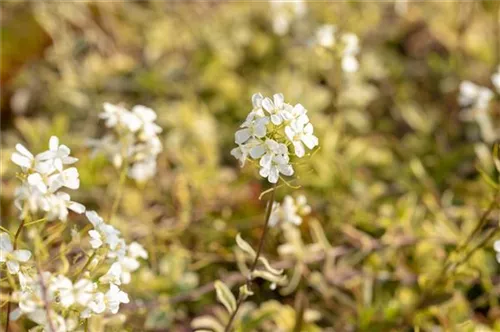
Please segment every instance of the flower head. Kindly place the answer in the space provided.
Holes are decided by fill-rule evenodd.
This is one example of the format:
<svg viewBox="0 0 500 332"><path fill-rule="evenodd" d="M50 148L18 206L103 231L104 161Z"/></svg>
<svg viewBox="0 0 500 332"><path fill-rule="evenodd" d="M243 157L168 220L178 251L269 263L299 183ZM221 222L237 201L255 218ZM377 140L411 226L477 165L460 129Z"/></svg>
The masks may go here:
<svg viewBox="0 0 500 332"><path fill-rule="evenodd" d="M32 254L29 250L14 250L10 237L7 233L3 232L0 235L0 263L6 263L7 269L10 274L15 274L19 273L21 264L26 263L30 259Z"/></svg>
<svg viewBox="0 0 500 332"><path fill-rule="evenodd" d="M283 94L279 93L274 95L272 99L257 93L252 96L252 109L241 126L242 128L235 133L235 141L238 146L231 150L231 155L238 159L242 167L248 159L257 161L260 167L259 174L263 177L267 178L270 183L276 183L281 175L290 176L295 173L291 161L291 157L303 158L305 154L305 147L312 149L318 145L318 138L313 135L313 127L309 120L306 109L300 104L293 106L285 102Z"/></svg>

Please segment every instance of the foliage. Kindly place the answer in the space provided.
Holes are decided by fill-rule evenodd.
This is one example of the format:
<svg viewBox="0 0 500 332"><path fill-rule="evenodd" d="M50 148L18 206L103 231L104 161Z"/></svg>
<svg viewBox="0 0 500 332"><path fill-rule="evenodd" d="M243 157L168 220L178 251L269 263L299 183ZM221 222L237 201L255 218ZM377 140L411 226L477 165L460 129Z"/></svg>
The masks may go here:
<svg viewBox="0 0 500 332"><path fill-rule="evenodd" d="M91 320L90 331L136 330L187 331L191 327L222 332L241 295L245 294L233 327L238 331L436 331L500 330L499 269L493 245L500 237L498 136L500 125L500 94L493 79L500 62L500 3L493 1L465 2L361 2L303 3L306 9L262 2L216 2L176 3L152 1L148 2L54 2L2 3L2 153L0 161L2 180L1 214L2 228L14 235L19 226L19 212L14 206L17 167L9 160L19 141L31 151L44 151L51 135L57 135L79 161L80 187L70 198L105 216L116 208L113 224L127 241L141 243L149 255L125 288L131 303L121 305L119 315ZM258 167L241 168L230 152L235 146L234 134L252 108L250 97L260 91L265 97L281 91L291 105L304 105L320 145L307 158L294 160L294 175L278 183L275 200L284 206L287 194L297 200L303 193L311 209L297 225L283 222L269 229L259 267L261 276L250 290L237 288L244 285L262 230L268 196L269 182L258 175ZM105 136L108 129L99 117L105 102L125 106L144 105L156 111L163 150L157 156L156 173L148 182L119 177L122 172L101 154L94 155L89 140ZM84 242L76 233L89 224L84 216L70 212L67 223L43 222L30 224L20 239L20 248L36 246L43 270L64 274L75 264L81 267ZM493 91L480 114L483 103L474 91L464 103L464 80ZM359 53L341 43L343 35L359 36ZM8 301L9 280L2 265L2 306ZM334 24L337 38L333 47L328 39L316 40L331 29L323 27ZM16 332L34 326L27 320L11 322ZM282 268L287 283L273 285L280 273ZM113 207L117 192L122 192L118 206ZM72 246L65 251L61 244L73 240Z"/></svg>

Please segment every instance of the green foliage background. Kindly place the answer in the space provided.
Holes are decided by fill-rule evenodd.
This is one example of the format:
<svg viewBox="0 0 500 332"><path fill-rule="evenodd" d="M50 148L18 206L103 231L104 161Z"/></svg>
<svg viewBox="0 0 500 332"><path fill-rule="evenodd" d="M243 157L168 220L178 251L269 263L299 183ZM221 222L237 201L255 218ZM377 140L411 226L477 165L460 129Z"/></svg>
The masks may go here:
<svg viewBox="0 0 500 332"><path fill-rule="evenodd" d="M314 212L300 227L305 242L311 242L311 222L318 219L335 254L328 265L321 256L309 265L303 280L308 308L320 314L318 319L303 325L303 331L479 331L500 330L499 269L492 246L495 235L454 270L440 277L445 261L460 262L464 255L459 249L497 195L479 173L478 166L493 179L499 178L491 160L491 147L480 142L477 125L460 121L456 95L461 80L471 80L491 87L490 77L500 60L499 2L411 2L406 13L398 14L393 3L361 2L307 3L307 15L294 23L288 35L278 36L272 32L272 13L268 2L220 2L172 3L152 2L92 2L2 3L2 146L1 169L2 180L1 217L3 226L14 231L19 222L12 198L18 183L10 157L16 142L23 142L32 151L43 151L51 135L57 135L77 156L82 186L71 197L104 215L110 210L118 185L118 172L101 156L92 159L86 140L101 136L104 129L98 118L103 102L146 105L157 110L164 148L155 179L145 184L126 183L116 223L127 238L144 244L151 258L137 273L127 289L133 302L121 309L127 330L188 331L191 319L220 310L209 284L219 278L236 287L238 271L232 249L236 234L241 231L250 243L258 243L265 203L257 198L269 185L249 166L241 169L229 153L234 144L234 133L251 108L250 96L257 91L267 95L282 91L289 103L301 103L308 109L321 149L297 169L295 184L308 198ZM240 331L293 331L298 291L283 297L263 282L252 299L257 308ZM360 35L360 71L353 75L342 74L336 57L313 44L314 30L325 22ZM279 262L276 246L284 240L279 231L274 229L265 246L267 258ZM494 208L478 238L498 227L498 208ZM82 229L86 223L83 216L73 215L64 227ZM277 193L279 199L296 190L282 186ZM496 121L500 115L499 97L491 108ZM69 232L47 224L48 230L69 237ZM47 269L60 270L62 263L53 262ZM57 247L58 240L46 245Z"/></svg>

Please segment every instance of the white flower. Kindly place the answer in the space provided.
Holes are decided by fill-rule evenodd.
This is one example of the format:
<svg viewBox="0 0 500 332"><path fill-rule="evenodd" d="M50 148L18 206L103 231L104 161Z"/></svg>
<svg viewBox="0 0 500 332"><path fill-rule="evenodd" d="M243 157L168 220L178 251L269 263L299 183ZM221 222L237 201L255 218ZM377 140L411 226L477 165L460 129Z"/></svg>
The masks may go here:
<svg viewBox="0 0 500 332"><path fill-rule="evenodd" d="M275 125L280 125L284 121L290 119L290 114L291 106L285 103L284 102L284 98L283 94L279 93L273 95L273 100L267 97L262 101L262 106L270 115L271 122Z"/></svg>
<svg viewBox="0 0 500 332"><path fill-rule="evenodd" d="M306 200L305 196L301 195L295 199L291 196L287 195L284 199L282 204L274 202L270 218L269 225L271 228L279 223L289 223L293 224L297 226L302 223L302 217L307 215L310 213L311 209Z"/></svg>
<svg viewBox="0 0 500 332"><path fill-rule="evenodd" d="M15 149L16 147L16 152L13 153L11 157L12 162L21 167L27 169L34 167L35 159L32 153L28 150L21 144L16 144Z"/></svg>
<svg viewBox="0 0 500 332"><path fill-rule="evenodd" d="M27 181L32 187L36 188L39 192L43 194L47 193L48 189L44 179L41 174L37 173L32 173L27 177Z"/></svg>
<svg viewBox="0 0 500 332"><path fill-rule="evenodd" d="M359 67L358 61L355 56L359 53L359 39L355 34L351 33L347 33L342 36L342 40L344 44L342 59L342 67L343 71L349 73L356 72Z"/></svg>
<svg viewBox="0 0 500 332"><path fill-rule="evenodd" d="M146 259L148 258L148 254L147 252L142 245L137 242L133 241L135 242L130 243L128 247L128 253L130 257L137 258L141 258Z"/></svg>
<svg viewBox="0 0 500 332"><path fill-rule="evenodd" d="M106 294L105 295L105 299L107 303L107 307L111 313L115 314L118 312L120 304L123 303L129 303L129 299L127 293L124 292L119 289L119 287L113 284L110 284L110 288Z"/></svg>
<svg viewBox="0 0 500 332"><path fill-rule="evenodd" d="M11 161L22 168L25 173L29 170L33 170L39 173L44 174L50 174L54 169L50 162L46 161L41 161L39 157L34 157L32 153L28 150L21 144L17 143L15 147L17 151L13 153L11 157Z"/></svg>
<svg viewBox="0 0 500 332"><path fill-rule="evenodd" d="M146 137L154 137L163 130L154 122L157 118L156 113L150 108L141 105L137 105L133 107L132 111L137 117L141 122L142 130L142 134Z"/></svg>
<svg viewBox="0 0 500 332"><path fill-rule="evenodd" d="M61 172L63 168L63 165L67 164L71 164L75 163L78 159L70 156L69 155L71 151L66 145L59 145L59 140L56 136L52 136L49 141L49 150L36 156L38 160L45 161L54 166L55 169Z"/></svg>
<svg viewBox="0 0 500 332"><path fill-rule="evenodd" d="M499 65L496 73L492 75L491 80L496 89L499 94L500 92L500 67Z"/></svg>
<svg viewBox="0 0 500 332"><path fill-rule="evenodd" d="M80 185L79 175L78 171L75 167L71 167L60 172L54 174L50 176L48 180L51 192L55 192L57 190L62 187L66 187L70 189L78 189Z"/></svg>
<svg viewBox="0 0 500 332"><path fill-rule="evenodd" d="M97 314L101 314L102 313L106 310L105 295L105 294L101 292L96 292L88 304L88 308L92 311ZM82 318L86 318L90 317L90 315L89 311L85 311L83 312L82 313Z"/></svg>
<svg viewBox="0 0 500 332"><path fill-rule="evenodd" d="M115 167L120 168L125 161L128 168L127 172L129 177L139 182L143 182L153 177L156 173L156 160L157 156L162 150L162 144L158 135L163 129L155 123L157 116L153 109L140 105L134 106L131 112L123 107L106 103L104 106L104 112L99 116L106 120L106 126L114 129L113 133L106 135L100 140L93 140L88 143L96 149L104 151L109 157Z"/></svg>
<svg viewBox="0 0 500 332"><path fill-rule="evenodd" d="M301 0L289 1L275 1L271 1L272 10L271 13L273 20L272 24L273 26L273 31L277 34L281 36L285 35L289 30L291 24L295 18L300 18L305 14L307 10L305 2Z"/></svg>
<svg viewBox="0 0 500 332"><path fill-rule="evenodd" d="M79 203L70 200L70 195L66 193L62 192L57 193L52 195L47 196L47 206L45 209L47 213L46 217L48 221L57 219L63 221L67 220L68 213L68 209L76 213L81 214L85 211L85 206Z"/></svg>
<svg viewBox="0 0 500 332"><path fill-rule="evenodd" d="M108 245L111 250L115 250L120 242L120 232L110 225L106 224L100 216L94 211L86 211L86 215L88 219L92 224L94 226L94 230L90 230L89 234L91 238L91 246L95 249L101 247L104 243Z"/></svg>
<svg viewBox="0 0 500 332"><path fill-rule="evenodd" d="M268 178L270 183L275 183L278 181L280 173L289 176L291 176L294 172L292 167L289 163L288 150L286 145L282 144L270 139L266 140L266 145L268 149L266 153L262 157L259 163L261 167L259 174L264 177Z"/></svg>
<svg viewBox="0 0 500 332"><path fill-rule="evenodd" d="M299 120L295 120L285 127L285 132L288 139L292 142L294 147L295 153L299 158L303 157L305 153L304 144L310 149L312 149L318 145L318 139L313 133L313 127L311 123L304 124L304 121Z"/></svg>
<svg viewBox="0 0 500 332"><path fill-rule="evenodd" d="M27 262L31 257L31 252L28 250L14 250L10 237L7 233L3 232L0 235L0 263L6 263L8 270L10 274L15 274L19 273L20 268L20 264Z"/></svg>
<svg viewBox="0 0 500 332"><path fill-rule="evenodd" d="M297 208L297 211L299 215L303 216L307 215L311 213L311 207L307 204L307 200L305 196L303 195L299 195L295 200L295 204Z"/></svg>
<svg viewBox="0 0 500 332"><path fill-rule="evenodd" d="M118 262L114 262L109 269L106 274L105 274L98 280L102 283L109 283L119 285L121 284L122 268L121 264Z"/></svg>
<svg viewBox="0 0 500 332"><path fill-rule="evenodd" d="M156 173L157 167L155 159L151 158L149 159L134 163L131 167L128 172L129 177L139 182L143 182L153 177Z"/></svg>
<svg viewBox="0 0 500 332"><path fill-rule="evenodd" d="M488 106L490 101L493 97L493 92L487 88L477 85L469 81L463 81L460 85L460 92L459 96L458 101L461 106L465 108L471 108L479 110L486 110Z"/></svg>
<svg viewBox="0 0 500 332"><path fill-rule="evenodd" d="M326 48L330 48L334 46L336 41L335 36L336 31L336 27L334 25L326 24L317 29L316 33L316 37L317 43L321 46Z"/></svg>
<svg viewBox="0 0 500 332"><path fill-rule="evenodd" d="M100 118L105 120L105 125L108 127L115 127L121 122L122 114L128 111L123 107L115 105L109 103L105 103L103 104L104 112L100 114L99 115Z"/></svg>
<svg viewBox="0 0 500 332"><path fill-rule="evenodd" d="M280 203L276 202L273 202L273 205L271 209L271 212L269 220L269 227L273 227L277 225L280 222L281 216L280 217L281 212L280 207Z"/></svg>
<svg viewBox="0 0 500 332"><path fill-rule="evenodd" d="M246 127L237 131L235 134L235 142L238 144L243 144L251 138L261 138L265 136L267 131L266 126L270 120L266 117L262 117L260 118L256 118L246 125Z"/></svg>

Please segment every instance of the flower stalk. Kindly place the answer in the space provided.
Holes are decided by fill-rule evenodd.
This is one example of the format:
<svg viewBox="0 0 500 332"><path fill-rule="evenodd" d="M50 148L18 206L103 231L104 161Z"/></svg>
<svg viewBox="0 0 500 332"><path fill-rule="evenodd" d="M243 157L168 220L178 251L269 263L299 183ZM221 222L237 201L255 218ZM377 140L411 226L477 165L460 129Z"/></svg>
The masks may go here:
<svg viewBox="0 0 500 332"><path fill-rule="evenodd" d="M265 216L264 228L262 234L260 238L258 247L257 252L251 267L249 274L247 278L246 285L250 292L253 281L252 275L255 270L264 246L266 236L268 232L270 218L272 210L275 194L278 182L273 184L267 204ZM233 311L225 328L225 332L230 332L236 316L238 311L245 299L245 297L240 295L236 305L236 309Z"/></svg>

